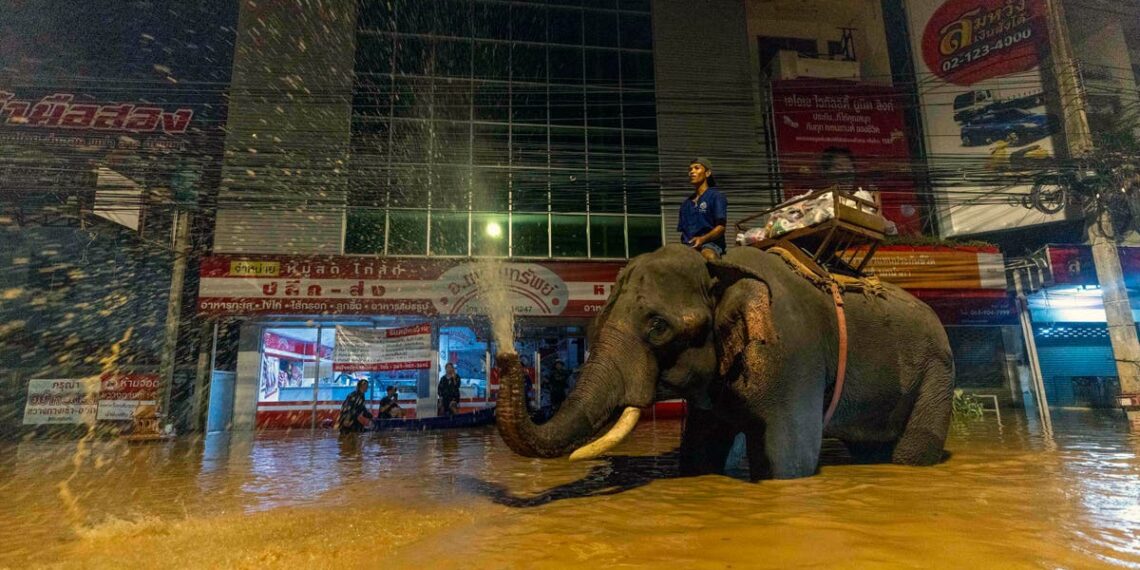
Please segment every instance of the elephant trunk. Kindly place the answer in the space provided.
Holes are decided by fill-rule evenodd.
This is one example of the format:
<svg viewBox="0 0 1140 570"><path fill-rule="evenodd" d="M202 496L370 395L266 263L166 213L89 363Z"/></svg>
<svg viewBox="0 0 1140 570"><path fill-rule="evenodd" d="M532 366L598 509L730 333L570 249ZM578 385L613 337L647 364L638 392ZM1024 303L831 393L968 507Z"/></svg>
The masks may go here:
<svg viewBox="0 0 1140 570"><path fill-rule="evenodd" d="M548 458L566 455L587 441L610 420L619 406L628 403L628 394L615 360L604 352L594 355L584 366L577 386L554 416L544 424L538 425L531 420L526 407L523 373L517 354L499 354L496 359L500 370L500 390L496 413L496 423L501 436L512 450L523 456ZM592 457L615 445L631 429L637 418L626 413L613 431L625 432L608 435L603 446L590 446L589 452L575 455L575 459ZM648 383L649 401L640 405L651 403L653 384L651 375L636 380ZM603 348L606 343L599 341L599 348Z"/></svg>

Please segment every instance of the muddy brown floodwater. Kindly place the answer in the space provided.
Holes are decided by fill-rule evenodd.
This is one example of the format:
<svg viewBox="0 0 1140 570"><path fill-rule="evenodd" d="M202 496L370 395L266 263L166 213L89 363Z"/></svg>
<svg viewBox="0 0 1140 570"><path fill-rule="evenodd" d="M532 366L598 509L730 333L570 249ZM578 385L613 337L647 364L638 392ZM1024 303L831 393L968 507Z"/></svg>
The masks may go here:
<svg viewBox="0 0 1140 570"><path fill-rule="evenodd" d="M1140 439L1123 432L1122 423L1090 412L1055 416L1056 434L1045 438L1025 417L986 418L955 426L948 445L953 458L934 468L852 465L831 445L821 474L809 479L753 484L737 477L677 478L675 455L681 424L674 421L644 422L609 460L576 465L563 460L531 460L513 456L491 428L457 432L372 435L344 440L326 432L270 432L131 446L113 442L28 442L0 447L0 568L54 567L71 568L553 568L576 567L771 568L1140 568Z"/></svg>

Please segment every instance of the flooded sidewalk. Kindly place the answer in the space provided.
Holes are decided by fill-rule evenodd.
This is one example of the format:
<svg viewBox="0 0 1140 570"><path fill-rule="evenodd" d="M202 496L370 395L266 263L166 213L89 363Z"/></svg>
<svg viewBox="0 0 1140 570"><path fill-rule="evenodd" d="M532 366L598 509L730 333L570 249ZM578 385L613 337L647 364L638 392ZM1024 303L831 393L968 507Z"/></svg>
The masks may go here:
<svg viewBox="0 0 1140 570"><path fill-rule="evenodd" d="M508 450L492 427L463 431L368 435L341 439L328 432L264 432L247 436L221 434L163 444L128 446L118 442L28 442L0 447L0 517L7 532L0 567L119 568L294 568L298 567L475 568L651 567L702 568L1140 568L1140 437L1124 433L1121 421L1089 411L1057 414L1053 438L1044 437L1023 417L992 417L956 425L947 446L954 456L934 468L852 465L841 450L830 445L822 473L809 479L749 483L743 470L730 477L679 478L673 451L679 443L680 421L647 422L607 460L583 463L519 458Z"/></svg>

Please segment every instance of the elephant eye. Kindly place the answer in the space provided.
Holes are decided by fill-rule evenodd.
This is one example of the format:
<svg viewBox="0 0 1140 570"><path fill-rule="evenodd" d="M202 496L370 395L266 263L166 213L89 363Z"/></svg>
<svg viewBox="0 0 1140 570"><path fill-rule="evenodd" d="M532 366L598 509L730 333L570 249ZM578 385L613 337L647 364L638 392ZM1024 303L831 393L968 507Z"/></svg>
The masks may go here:
<svg viewBox="0 0 1140 570"><path fill-rule="evenodd" d="M650 333L656 335L663 334L669 330L669 324L667 320L659 316L657 316L650 319Z"/></svg>

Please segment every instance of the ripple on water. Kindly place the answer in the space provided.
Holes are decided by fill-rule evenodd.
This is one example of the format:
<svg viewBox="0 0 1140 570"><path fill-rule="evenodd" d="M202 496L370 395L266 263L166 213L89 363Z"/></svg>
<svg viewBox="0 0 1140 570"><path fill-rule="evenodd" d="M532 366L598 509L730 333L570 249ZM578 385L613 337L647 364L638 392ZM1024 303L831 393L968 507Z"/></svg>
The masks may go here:
<svg viewBox="0 0 1140 570"><path fill-rule="evenodd" d="M778 568L799 567L886 568L988 567L1140 568L1140 441L1097 418L1057 416L1053 439L1034 432L1025 419L1006 415L1000 428L991 418L956 427L948 444L952 459L933 468L853 464L831 443L825 465L815 478L754 484L735 476L678 477L675 449L681 432L679 422L645 423L606 460L582 463L521 458L510 453L491 428L451 432L370 435L341 439L327 433L285 432L179 441L168 445L124 447L111 442L96 442L71 486L87 520L75 528L63 521L54 485L69 475L74 444L34 442L0 448L1 492L12 499L0 503L8 540L0 565L123 566L235 567L362 566L455 568L558 567L589 565Z"/></svg>

